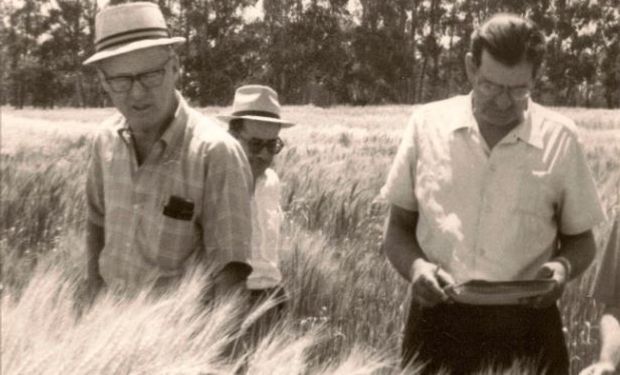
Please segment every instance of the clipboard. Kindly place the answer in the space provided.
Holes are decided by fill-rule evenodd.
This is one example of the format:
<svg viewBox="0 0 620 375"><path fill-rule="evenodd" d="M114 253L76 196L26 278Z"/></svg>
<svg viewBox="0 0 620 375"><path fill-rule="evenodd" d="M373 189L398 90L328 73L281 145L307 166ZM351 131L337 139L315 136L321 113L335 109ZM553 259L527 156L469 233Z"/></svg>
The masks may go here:
<svg viewBox="0 0 620 375"><path fill-rule="evenodd" d="M447 287L445 291L454 301L465 304L482 305L518 305L523 298L535 297L550 292L554 287L555 281L550 279L548 280L534 280L500 281L473 280L463 283Z"/></svg>

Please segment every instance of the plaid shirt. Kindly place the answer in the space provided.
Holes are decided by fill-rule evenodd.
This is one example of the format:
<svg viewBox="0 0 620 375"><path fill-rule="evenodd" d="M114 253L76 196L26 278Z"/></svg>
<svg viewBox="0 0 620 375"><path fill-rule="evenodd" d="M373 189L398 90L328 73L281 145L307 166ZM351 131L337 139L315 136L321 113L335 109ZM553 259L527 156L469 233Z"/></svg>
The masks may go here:
<svg viewBox="0 0 620 375"><path fill-rule="evenodd" d="M179 105L172 122L141 165L137 164L136 153L126 121L119 113L104 122L104 129L94 138L87 180L87 195L88 217L91 222L105 228L105 244L99 260L101 277L112 287L130 288L141 287L159 278L182 276L189 259L195 259L198 254L210 265L220 268L232 261L248 263L251 239L251 170L241 147L231 136L213 122L188 106L179 94Z"/></svg>

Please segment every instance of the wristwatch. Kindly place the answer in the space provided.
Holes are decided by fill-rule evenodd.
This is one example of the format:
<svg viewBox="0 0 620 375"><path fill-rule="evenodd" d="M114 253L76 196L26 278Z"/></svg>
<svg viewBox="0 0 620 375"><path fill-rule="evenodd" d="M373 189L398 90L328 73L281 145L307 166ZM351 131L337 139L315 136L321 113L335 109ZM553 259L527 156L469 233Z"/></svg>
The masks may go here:
<svg viewBox="0 0 620 375"><path fill-rule="evenodd" d="M566 257L562 256L559 256L552 259L552 261L555 261L561 263L564 267L566 271L566 278L568 281L571 277L572 273L572 266L570 262Z"/></svg>

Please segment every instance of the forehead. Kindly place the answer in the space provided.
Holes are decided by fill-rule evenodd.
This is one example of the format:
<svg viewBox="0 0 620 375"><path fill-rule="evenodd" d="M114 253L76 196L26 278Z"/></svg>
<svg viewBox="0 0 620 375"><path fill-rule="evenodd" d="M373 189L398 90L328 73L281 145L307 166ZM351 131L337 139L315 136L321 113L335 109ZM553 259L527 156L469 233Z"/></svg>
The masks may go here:
<svg viewBox="0 0 620 375"><path fill-rule="evenodd" d="M504 85L513 86L530 84L533 80L533 67L532 63L528 62L524 59L517 64L512 66L506 65L498 61L484 49L482 52L480 67L478 69L478 73L483 77L493 83Z"/></svg>
<svg viewBox="0 0 620 375"><path fill-rule="evenodd" d="M244 125L243 129L245 134L251 137L256 138L270 139L275 138L278 136L281 127L280 124L276 123L260 121L256 120L244 119L243 122Z"/></svg>
<svg viewBox="0 0 620 375"><path fill-rule="evenodd" d="M168 56L168 52L165 48L159 47L153 47L139 50L116 56L104 60L97 66L108 75L113 75L137 73L159 68Z"/></svg>

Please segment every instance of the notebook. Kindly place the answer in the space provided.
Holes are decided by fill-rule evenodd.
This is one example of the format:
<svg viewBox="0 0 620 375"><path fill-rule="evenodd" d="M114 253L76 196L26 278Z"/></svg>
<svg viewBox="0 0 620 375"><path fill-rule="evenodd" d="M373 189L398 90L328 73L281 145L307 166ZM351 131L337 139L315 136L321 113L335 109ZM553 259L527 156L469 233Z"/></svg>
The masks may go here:
<svg viewBox="0 0 620 375"><path fill-rule="evenodd" d="M446 293L456 302L467 304L484 305L508 305L519 304L523 298L534 297L551 291L554 287L555 281L550 279L548 280L530 280L508 281L501 281L471 280L467 282L450 286L445 289Z"/></svg>

